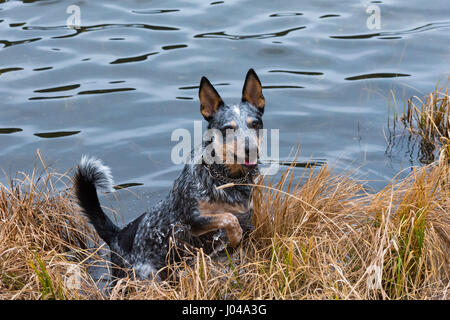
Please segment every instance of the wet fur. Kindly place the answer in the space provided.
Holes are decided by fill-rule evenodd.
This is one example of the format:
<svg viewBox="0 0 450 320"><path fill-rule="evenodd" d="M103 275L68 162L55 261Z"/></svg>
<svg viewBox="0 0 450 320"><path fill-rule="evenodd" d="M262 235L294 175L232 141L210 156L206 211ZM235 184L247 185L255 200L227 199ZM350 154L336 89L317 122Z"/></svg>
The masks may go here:
<svg viewBox="0 0 450 320"><path fill-rule="evenodd" d="M173 187L167 196L149 211L144 213L121 230L105 215L101 208L95 189L100 188L112 190L112 179L108 168L97 159L82 158L74 177L74 188L76 197L82 210L96 229L100 236L109 246L112 252L111 257L112 262L120 267L133 268L138 278L150 278L167 265L171 240L175 241L179 247L188 246L201 247L208 253L214 252L216 243L223 241L233 246L238 244L243 234L252 229L250 221L252 212L251 188L247 186L236 186L217 190L224 182L213 177L204 163L198 164L193 150L191 161L185 165L180 175L174 182ZM206 78L202 78L200 89L201 112L209 123L208 128L221 128L229 122L234 121L235 126L248 128L248 118L257 120L259 129L263 127L261 119L263 112L261 85L254 71L250 69L245 82L241 104L230 106L226 105ZM238 164L227 165L223 164L211 164L215 169L236 177L249 171L249 182L252 182L257 174L257 170L248 171L245 167ZM115 268L112 276L120 277L125 275L122 270ZM246 92L247 85L258 92ZM204 141L203 148L207 146L212 141ZM235 111L239 107L239 114Z"/></svg>

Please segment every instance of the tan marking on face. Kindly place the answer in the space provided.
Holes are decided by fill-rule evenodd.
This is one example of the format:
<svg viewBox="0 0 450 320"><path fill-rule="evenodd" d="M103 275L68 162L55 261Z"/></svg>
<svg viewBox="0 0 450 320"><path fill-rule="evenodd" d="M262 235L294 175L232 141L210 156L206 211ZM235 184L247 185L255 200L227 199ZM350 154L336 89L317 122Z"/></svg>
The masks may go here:
<svg viewBox="0 0 450 320"><path fill-rule="evenodd" d="M251 125L253 121L253 119L249 117L248 117L246 121L248 125Z"/></svg>
<svg viewBox="0 0 450 320"><path fill-rule="evenodd" d="M244 169L241 164L235 163L234 155L237 154L237 142L234 138L231 143L227 144L225 148L224 153L225 164L229 170L231 175L233 176L237 176L244 173Z"/></svg>
<svg viewBox="0 0 450 320"><path fill-rule="evenodd" d="M237 128L237 124L233 119L231 122L230 120L230 124L233 128Z"/></svg>

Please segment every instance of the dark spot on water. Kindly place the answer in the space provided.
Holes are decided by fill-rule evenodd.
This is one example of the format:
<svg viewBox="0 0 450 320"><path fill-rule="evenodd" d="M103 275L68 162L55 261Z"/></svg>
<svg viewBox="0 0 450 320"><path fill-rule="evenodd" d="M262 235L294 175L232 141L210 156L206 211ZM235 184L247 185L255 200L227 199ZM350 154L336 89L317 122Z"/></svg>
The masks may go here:
<svg viewBox="0 0 450 320"><path fill-rule="evenodd" d="M74 135L79 133L82 131L58 131L60 132L54 132L40 133L36 133L33 135L43 138L56 138L68 136Z"/></svg>
<svg viewBox="0 0 450 320"><path fill-rule="evenodd" d="M389 40L393 40L402 39L402 37L398 36L393 36L389 37L379 37L379 39Z"/></svg>
<svg viewBox="0 0 450 320"><path fill-rule="evenodd" d="M184 44L180 44L178 45L173 45L163 46L162 49L165 50L171 50L176 49L189 47L188 46Z"/></svg>
<svg viewBox="0 0 450 320"><path fill-rule="evenodd" d="M109 38L109 40L114 40L112 41L121 40L125 40L125 38L121 38L119 37L117 38Z"/></svg>
<svg viewBox="0 0 450 320"><path fill-rule="evenodd" d="M320 19L329 18L336 17L340 17L340 15L336 14L325 14L327 15L323 15L319 17Z"/></svg>
<svg viewBox="0 0 450 320"><path fill-rule="evenodd" d="M76 84L72 85L69 85L56 87L44 89L35 90L34 92L39 93L57 92L62 91L69 91L80 87L80 84Z"/></svg>
<svg viewBox="0 0 450 320"><path fill-rule="evenodd" d="M192 100L195 98L189 97L185 97L180 96L176 97L176 99L181 100Z"/></svg>
<svg viewBox="0 0 450 320"><path fill-rule="evenodd" d="M14 67L10 68L0 69L0 75L4 74L4 73L23 70L25 69L18 67Z"/></svg>
<svg viewBox="0 0 450 320"><path fill-rule="evenodd" d="M43 39L41 38L31 38L33 39L28 39L15 41L1 40L0 39L0 44L3 44L5 48L10 46L22 44L29 43Z"/></svg>
<svg viewBox="0 0 450 320"><path fill-rule="evenodd" d="M118 92L129 91L133 91L137 89L133 88L117 88L115 89L106 89L92 90L82 91L77 94L79 95L98 94L102 94Z"/></svg>
<svg viewBox="0 0 450 320"><path fill-rule="evenodd" d="M130 63L135 62L144 61L148 58L147 57L158 54L160 52L154 52L150 53L138 56L132 57L123 58L117 59L109 63L111 64L115 64Z"/></svg>
<svg viewBox="0 0 450 320"><path fill-rule="evenodd" d="M43 68L38 68L32 70L34 71L43 71L53 69L53 67L41 67Z"/></svg>
<svg viewBox="0 0 450 320"><path fill-rule="evenodd" d="M120 184L113 187L116 190L124 189L137 186L141 186L145 184L141 183L123 183L125 184Z"/></svg>
<svg viewBox="0 0 450 320"><path fill-rule="evenodd" d="M273 85L271 86L262 86L263 89L297 89L304 88L303 86L291 85Z"/></svg>
<svg viewBox="0 0 450 320"><path fill-rule="evenodd" d="M369 39L375 37L380 36L380 33L374 33L372 34L365 34L357 35L339 36L330 36L330 38L337 39Z"/></svg>
<svg viewBox="0 0 450 320"><path fill-rule="evenodd" d="M298 16L302 16L303 14L304 13L296 12L289 12L285 13L278 13L272 14L268 17L285 17Z"/></svg>
<svg viewBox="0 0 450 320"><path fill-rule="evenodd" d="M124 80L118 80L116 81L109 81L110 84L115 84L127 82Z"/></svg>
<svg viewBox="0 0 450 320"><path fill-rule="evenodd" d="M214 1L216 2L211 2L210 5L215 5L222 4L225 2L223 1Z"/></svg>
<svg viewBox="0 0 450 320"><path fill-rule="evenodd" d="M133 13L140 14L158 14L169 13L181 11L178 9L170 9L154 10L148 9L150 10L134 10L130 11Z"/></svg>
<svg viewBox="0 0 450 320"><path fill-rule="evenodd" d="M371 74L366 74L345 78L345 80L351 80L349 81L366 79L379 78L388 78L401 77L405 77L410 76L409 74L395 73L373 73Z"/></svg>
<svg viewBox="0 0 450 320"><path fill-rule="evenodd" d="M19 128L0 128L0 134L9 134L23 131L23 129Z"/></svg>
<svg viewBox="0 0 450 320"><path fill-rule="evenodd" d="M67 95L63 96L56 96L40 97L31 97L27 100L45 100L58 99L69 98L73 96L71 95Z"/></svg>
<svg viewBox="0 0 450 320"><path fill-rule="evenodd" d="M319 76L325 74L321 72L299 71L285 70L271 70L268 72L273 73L285 73L301 75L306 75Z"/></svg>
<svg viewBox="0 0 450 320"><path fill-rule="evenodd" d="M26 24L26 22L22 22L24 23L10 23L9 26L12 27L18 27L22 26Z"/></svg>

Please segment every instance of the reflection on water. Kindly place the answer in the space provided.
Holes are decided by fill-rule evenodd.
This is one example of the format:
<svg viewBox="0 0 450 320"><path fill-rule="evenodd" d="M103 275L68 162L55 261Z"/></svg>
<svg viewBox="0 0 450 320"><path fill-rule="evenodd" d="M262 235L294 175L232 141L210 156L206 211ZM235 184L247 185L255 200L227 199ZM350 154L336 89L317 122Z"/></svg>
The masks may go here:
<svg viewBox="0 0 450 320"><path fill-rule="evenodd" d="M18 128L0 128L0 134L9 134L17 132L23 131L22 129Z"/></svg>
<svg viewBox="0 0 450 320"><path fill-rule="evenodd" d="M57 138L74 135L79 133L82 131L60 131L58 132L54 132L38 133L33 134L41 138Z"/></svg>
<svg viewBox="0 0 450 320"><path fill-rule="evenodd" d="M147 59L147 57L157 54L159 53L157 52L154 52L150 53L134 57L122 58L114 60L115 61L110 62L110 64L117 64L133 62L143 61Z"/></svg>
<svg viewBox="0 0 450 320"><path fill-rule="evenodd" d="M345 80L358 80L376 78L389 78L402 77L406 77L410 76L409 74L393 73L372 73L370 74L366 74L355 76L345 78Z"/></svg>
<svg viewBox="0 0 450 320"><path fill-rule="evenodd" d="M329 162L336 171L358 168L357 173L374 187L381 187L396 173L410 163L404 153L398 152L386 156L386 127L390 96L395 95L399 109L406 98L433 90L439 77L446 79L450 60L448 2L441 0L425 7L421 1L371 1L380 7L381 29L368 29L367 3L350 1L242 1L230 0L209 2L157 1L150 2L127 0L114 2L103 0L75 3L80 7L81 21L79 29L66 27L68 3L61 1L0 1L0 168L30 172L37 148L56 170L63 172L75 166L82 154L96 155L110 165L117 182L117 194L126 222L161 198L172 185L181 168L170 162L171 149L175 143L170 140L172 131L178 128L193 130L193 121L203 119L199 112L198 85L202 76L207 76L227 103L240 101L243 77L251 66L256 70L262 82L267 105L263 119L265 127L280 129L280 152L282 168L289 164L300 144L300 155L295 166L300 175L308 163L318 166Z"/></svg>
<svg viewBox="0 0 450 320"><path fill-rule="evenodd" d="M271 70L267 72L276 73L287 73L291 74L306 75L323 75L323 73L322 72L318 72L302 71L283 70Z"/></svg>
<svg viewBox="0 0 450 320"><path fill-rule="evenodd" d="M72 90L80 87L80 84L73 84L75 85L59 86L61 87L48 88L44 89L34 90L34 92L39 93L53 92L66 91Z"/></svg>
<svg viewBox="0 0 450 320"><path fill-rule="evenodd" d="M229 34L224 31L218 32L214 32L198 34L193 37L198 38L222 38L232 40L258 39L264 39L269 38L282 37L294 31L299 30L306 28L307 27L301 26L302 27L297 27L277 32L264 33L260 34L240 35L235 35Z"/></svg>
<svg viewBox="0 0 450 320"><path fill-rule="evenodd" d="M450 28L450 22L437 22L435 23L430 23L414 28L408 30L391 32L383 32L367 34L352 35L344 36L330 36L330 38L341 39L366 39L375 37L379 37L381 39L401 39L403 34L404 35L432 30L442 28Z"/></svg>
<svg viewBox="0 0 450 320"><path fill-rule="evenodd" d="M125 183L123 184L117 185L113 187L116 190L124 189L137 186L141 186L144 184L140 183Z"/></svg>

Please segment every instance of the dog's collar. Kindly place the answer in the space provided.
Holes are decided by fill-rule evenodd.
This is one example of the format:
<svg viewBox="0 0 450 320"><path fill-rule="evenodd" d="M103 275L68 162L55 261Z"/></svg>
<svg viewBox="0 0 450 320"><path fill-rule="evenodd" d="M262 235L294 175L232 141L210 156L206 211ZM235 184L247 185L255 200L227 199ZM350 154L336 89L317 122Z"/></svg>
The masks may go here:
<svg viewBox="0 0 450 320"><path fill-rule="evenodd" d="M240 177L232 177L227 174L228 169L224 168L225 169L223 173L218 171L213 165L204 163L205 167L206 167L209 174L212 178L220 181L225 183L242 184L248 183L252 183L253 181L254 176L259 172L257 166L253 169L249 171L247 171L245 175Z"/></svg>

